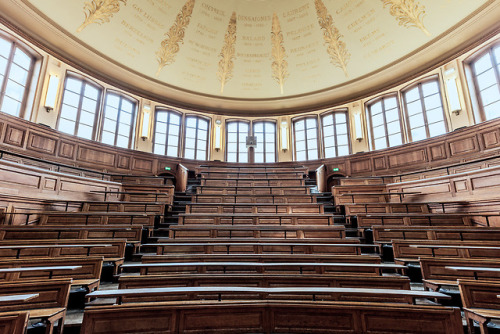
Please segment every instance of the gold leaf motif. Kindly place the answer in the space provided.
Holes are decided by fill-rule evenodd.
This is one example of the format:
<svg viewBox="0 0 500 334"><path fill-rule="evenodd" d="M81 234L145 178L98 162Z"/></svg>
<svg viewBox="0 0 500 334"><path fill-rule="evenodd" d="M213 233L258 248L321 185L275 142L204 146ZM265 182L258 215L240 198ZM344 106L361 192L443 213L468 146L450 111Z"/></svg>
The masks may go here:
<svg viewBox="0 0 500 334"><path fill-rule="evenodd" d="M235 49L236 37L236 12L233 12L228 25L227 31L224 38L224 44L221 51L219 55L220 59L218 68L217 77L221 83L221 87L220 92L223 93L226 83L232 78L233 74L232 72L234 67Z"/></svg>
<svg viewBox="0 0 500 334"><path fill-rule="evenodd" d="M77 32L81 32L85 27L93 23L102 24L110 21L110 20L115 13L119 12L121 2L126 5L127 0L93 0L90 2L85 2L84 6L85 18L83 23L77 30Z"/></svg>
<svg viewBox="0 0 500 334"><path fill-rule="evenodd" d="M406 27L416 27L420 29L428 36L430 36L429 31L425 27L423 23L423 18L425 15L425 6L421 5L413 0L382 0L384 7L390 6L390 14L396 18L399 22L399 25Z"/></svg>
<svg viewBox="0 0 500 334"><path fill-rule="evenodd" d="M273 63L272 64L273 77L277 82L280 86L281 94L283 94L283 89L284 83L286 79L289 75L287 68L288 68L288 64L286 60L286 56L285 49L283 45L284 40L279 21L278 16L273 12L272 30L271 34Z"/></svg>
<svg viewBox="0 0 500 334"><path fill-rule="evenodd" d="M163 68L168 65L173 63L175 60L175 55L180 51L180 44L182 44L185 33L185 29L189 24L195 3L195 0L188 0L178 14L174 23L166 34L168 37L162 41L160 49L156 52L157 60L159 65L156 76L158 76Z"/></svg>
<svg viewBox="0 0 500 334"><path fill-rule="evenodd" d="M318 18L318 22L323 32L325 43L328 47L327 51L330 56L332 64L342 69L347 77L348 75L347 68L347 64L351 56L346 47L346 44L342 40L343 35L340 34L338 29L334 25L332 16L328 12L326 7L321 0L314 0Z"/></svg>

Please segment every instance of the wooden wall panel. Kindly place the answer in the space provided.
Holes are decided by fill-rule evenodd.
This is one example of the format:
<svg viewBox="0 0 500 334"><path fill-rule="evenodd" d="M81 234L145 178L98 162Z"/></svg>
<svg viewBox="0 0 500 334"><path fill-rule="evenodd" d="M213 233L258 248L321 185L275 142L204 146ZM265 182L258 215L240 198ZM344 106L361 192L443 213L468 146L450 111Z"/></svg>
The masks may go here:
<svg viewBox="0 0 500 334"><path fill-rule="evenodd" d="M450 151L452 156L463 154L467 154L479 151L479 147L476 136L470 136L472 137L464 138L454 141L450 141L449 144Z"/></svg>
<svg viewBox="0 0 500 334"><path fill-rule="evenodd" d="M371 172L372 170L371 165L372 167L371 159L363 159L365 160L351 161L351 171L352 173L356 173Z"/></svg>
<svg viewBox="0 0 500 334"><path fill-rule="evenodd" d="M430 159L431 161L435 161L440 160L448 158L447 157L446 149L444 144L438 144L440 145L430 146L429 145L430 155Z"/></svg>
<svg viewBox="0 0 500 334"><path fill-rule="evenodd" d="M57 139L45 136L32 132L31 131L28 135L27 145L27 149L51 155L55 155L57 143Z"/></svg>
<svg viewBox="0 0 500 334"><path fill-rule="evenodd" d="M137 170L145 172L149 172L153 173L153 160L152 160L137 158L134 157L133 160L133 165L132 170Z"/></svg>
<svg viewBox="0 0 500 334"><path fill-rule="evenodd" d="M391 155L389 157L389 167L394 168L403 166L407 166L411 164L421 164L427 162L427 158L426 151L423 149L407 152Z"/></svg>
<svg viewBox="0 0 500 334"><path fill-rule="evenodd" d="M59 147L59 153L58 153L60 157L68 159L73 160L75 156L76 146L74 143L67 142L65 141L61 141Z"/></svg>
<svg viewBox="0 0 500 334"><path fill-rule="evenodd" d="M126 169L130 169L130 158L129 156L119 155L118 158L118 163L117 167L119 168Z"/></svg>
<svg viewBox="0 0 500 334"><path fill-rule="evenodd" d="M24 146L24 142L26 135L26 129L15 127L9 124L6 129L6 134L4 139L4 143L10 145L19 147L23 147Z"/></svg>
<svg viewBox="0 0 500 334"><path fill-rule="evenodd" d="M480 135L482 138L484 145L485 149L489 149L493 148L498 147L500 146L500 129L490 131L481 133Z"/></svg>
<svg viewBox="0 0 500 334"><path fill-rule="evenodd" d="M115 165L116 153L109 153L105 151L95 149L82 146L78 146L77 161L85 163L94 163L105 166L114 167Z"/></svg>

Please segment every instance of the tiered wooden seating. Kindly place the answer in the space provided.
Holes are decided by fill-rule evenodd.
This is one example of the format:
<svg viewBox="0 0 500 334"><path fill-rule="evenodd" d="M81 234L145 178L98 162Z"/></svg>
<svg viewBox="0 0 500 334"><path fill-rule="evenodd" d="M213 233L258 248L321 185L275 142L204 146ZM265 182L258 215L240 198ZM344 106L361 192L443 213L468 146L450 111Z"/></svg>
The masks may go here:
<svg viewBox="0 0 500 334"><path fill-rule="evenodd" d="M500 227L461 227L451 226L429 227L418 227L414 226L398 227L373 226L373 238L375 243L384 244L390 243L394 240L445 240L468 241L493 241L500 240Z"/></svg>
<svg viewBox="0 0 500 334"><path fill-rule="evenodd" d="M459 288L464 310L464 315L467 321L468 327L468 333L472 334L474 330L474 322L478 322L481 333L486 334L489 332L487 324L494 320L500 320L500 283L492 281L476 281L460 279L458 281Z"/></svg>
<svg viewBox="0 0 500 334"><path fill-rule="evenodd" d="M279 195L300 194L305 195L310 194L309 188L296 186L281 186L277 187L271 186L258 186L260 187L242 186L227 187L221 186L198 186L196 192L197 194L212 195L252 195L256 196L261 195Z"/></svg>
<svg viewBox="0 0 500 334"><path fill-rule="evenodd" d="M0 312L11 312L15 311L24 312L29 312L29 319L40 319L47 324L46 333L49 334L54 332L58 333L62 333L71 283L71 279L59 280L37 281L15 282L10 282L0 283L0 296L22 294L36 294L33 298L22 300L6 302L0 302Z"/></svg>
<svg viewBox="0 0 500 334"><path fill-rule="evenodd" d="M348 204L344 204L345 212L345 216L354 216L360 214L374 214L397 213L429 213L429 206L425 203L350 203Z"/></svg>
<svg viewBox="0 0 500 334"><path fill-rule="evenodd" d="M267 187L265 186L281 187L305 186L305 179L300 179L294 177L294 178L265 179L241 178L236 179L218 178L201 178L201 186L229 187Z"/></svg>
<svg viewBox="0 0 500 334"><path fill-rule="evenodd" d="M192 214L179 214L179 225L199 224L228 225L258 225L262 224L283 225L321 225L325 226L333 225L333 216L330 214L291 214L289 215L265 213L253 214L208 214L202 213L196 214L190 213Z"/></svg>
<svg viewBox="0 0 500 334"><path fill-rule="evenodd" d="M201 203L214 204L218 203L225 204L241 203L246 204L252 203L253 204L259 204L264 203L269 204L290 204L313 203L317 203L316 197L312 195L289 194L285 196L281 195L274 195L260 194L259 196L249 195L217 195L195 194L192 197L192 202L197 204Z"/></svg>
<svg viewBox="0 0 500 334"><path fill-rule="evenodd" d="M194 203L186 205L186 214L206 213L217 214L257 214L261 213L284 214L292 214L296 213L309 214L324 214L324 206L316 203L296 203L292 204L282 203L277 204L269 203L259 203L259 205L255 205L243 203L228 203L217 205L210 203Z"/></svg>

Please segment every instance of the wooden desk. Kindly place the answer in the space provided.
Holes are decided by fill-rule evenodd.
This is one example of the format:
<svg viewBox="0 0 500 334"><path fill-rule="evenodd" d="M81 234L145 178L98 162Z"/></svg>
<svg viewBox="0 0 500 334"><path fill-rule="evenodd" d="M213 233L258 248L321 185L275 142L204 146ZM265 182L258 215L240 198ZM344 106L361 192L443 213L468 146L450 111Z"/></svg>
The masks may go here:
<svg viewBox="0 0 500 334"><path fill-rule="evenodd" d="M35 298L39 297L39 295L38 293L35 293L31 294L24 294L8 295L0 296L0 303L5 302L23 302L28 301Z"/></svg>
<svg viewBox="0 0 500 334"><path fill-rule="evenodd" d="M460 271L469 271L473 272L474 278L476 280L478 280L478 272L492 272L497 273L495 272L500 272L500 268L482 267L477 267L457 266L446 266L445 268L447 269Z"/></svg>

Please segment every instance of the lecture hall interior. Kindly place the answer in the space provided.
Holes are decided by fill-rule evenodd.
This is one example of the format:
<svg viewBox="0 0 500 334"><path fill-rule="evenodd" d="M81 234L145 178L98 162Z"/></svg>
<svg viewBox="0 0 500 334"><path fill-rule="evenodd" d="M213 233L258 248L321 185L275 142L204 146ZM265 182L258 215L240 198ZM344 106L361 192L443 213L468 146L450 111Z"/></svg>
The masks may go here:
<svg viewBox="0 0 500 334"><path fill-rule="evenodd" d="M500 0L0 0L0 334L106 334L359 333L500 334Z"/></svg>

